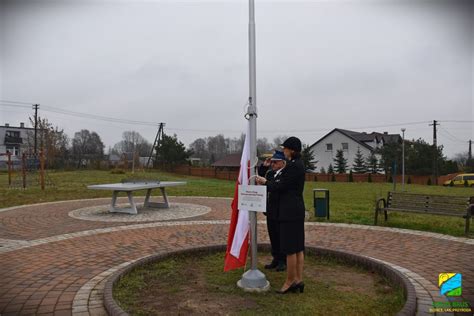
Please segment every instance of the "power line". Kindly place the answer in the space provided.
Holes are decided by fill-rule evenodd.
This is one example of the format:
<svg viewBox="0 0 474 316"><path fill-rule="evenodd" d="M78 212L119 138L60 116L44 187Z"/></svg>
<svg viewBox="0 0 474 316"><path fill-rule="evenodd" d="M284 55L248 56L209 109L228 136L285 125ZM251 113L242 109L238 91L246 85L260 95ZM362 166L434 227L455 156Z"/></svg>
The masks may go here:
<svg viewBox="0 0 474 316"><path fill-rule="evenodd" d="M31 106L32 105L28 105L12 104L0 103L0 106L13 107L24 108L28 108L28 110Z"/></svg>
<svg viewBox="0 0 474 316"><path fill-rule="evenodd" d="M462 140L458 138L452 134L446 129L440 125L439 128L440 126L441 131L445 133L445 135L451 136L450 137L451 139L457 142L464 143L464 144L468 142L467 141Z"/></svg>
<svg viewBox="0 0 474 316"><path fill-rule="evenodd" d="M88 118L97 120L101 120L105 121L122 123L129 124L148 125L153 126L157 126L160 124L156 122L145 121L133 120L124 119L113 117L97 115L61 109L53 106L44 105L43 108L44 111L73 116Z"/></svg>
<svg viewBox="0 0 474 316"><path fill-rule="evenodd" d="M79 112L61 109L59 108L47 105L42 105L42 109L44 112L48 112L60 114L65 115L85 118L105 121L112 122L139 125L157 126L160 124L155 122L145 121L131 120L111 117ZM0 106L16 107L23 108L31 108L31 103L29 106L21 104L8 104L1 102Z"/></svg>
<svg viewBox="0 0 474 316"><path fill-rule="evenodd" d="M159 126L158 122L143 121L137 120L131 120L113 117L80 112L62 109L54 106L46 105L42 105L42 111L71 116L79 117L110 122L128 124L148 126ZM381 128L405 126L426 124L432 121L417 121L415 122L409 122L377 125L348 127L347 129L359 130ZM315 129L303 129L281 130L260 130L259 133L314 133L323 132L334 128L332 127L322 127ZM180 127L170 127L167 129L171 131L186 132L213 133L218 132L222 133L224 132L231 133L240 133L241 130L206 129L178 128ZM22 101L0 100L0 106L18 107L25 108L29 108L33 103L24 102ZM441 122L462 123L474 123L474 121L454 120L439 121Z"/></svg>
<svg viewBox="0 0 474 316"><path fill-rule="evenodd" d="M9 103L20 104L27 105L31 105L35 102L26 102L18 101L4 100L0 100L0 102Z"/></svg>
<svg viewBox="0 0 474 316"><path fill-rule="evenodd" d="M446 120L444 121L440 121L438 122L447 123L474 123L474 121L472 120Z"/></svg>

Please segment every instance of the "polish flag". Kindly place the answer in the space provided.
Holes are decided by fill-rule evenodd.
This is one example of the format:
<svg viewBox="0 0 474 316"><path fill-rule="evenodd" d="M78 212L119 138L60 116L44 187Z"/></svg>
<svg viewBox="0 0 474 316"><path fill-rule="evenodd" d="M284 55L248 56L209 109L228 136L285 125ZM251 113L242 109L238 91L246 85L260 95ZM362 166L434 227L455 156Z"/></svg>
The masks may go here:
<svg viewBox="0 0 474 316"><path fill-rule="evenodd" d="M224 271L227 271L239 268L245 266L249 245L249 231L250 227L249 222L249 212L247 211L238 209L238 186L241 184L248 184L249 178L250 155L249 132L249 128L247 128L240 164L239 176L235 187L234 196L231 206L232 208L232 212L229 230L224 266Z"/></svg>

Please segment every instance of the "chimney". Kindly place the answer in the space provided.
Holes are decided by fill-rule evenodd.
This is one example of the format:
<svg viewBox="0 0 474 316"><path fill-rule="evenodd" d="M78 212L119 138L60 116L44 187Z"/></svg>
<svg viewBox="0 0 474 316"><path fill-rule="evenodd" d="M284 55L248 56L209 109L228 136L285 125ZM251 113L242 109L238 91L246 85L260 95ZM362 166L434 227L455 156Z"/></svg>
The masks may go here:
<svg viewBox="0 0 474 316"><path fill-rule="evenodd" d="M9 127L9 123L5 123L5 127Z"/></svg>
<svg viewBox="0 0 474 316"><path fill-rule="evenodd" d="M20 128L24 128L25 127L25 123L23 122L20 123Z"/></svg>
<svg viewBox="0 0 474 316"><path fill-rule="evenodd" d="M385 130L384 135L388 135L388 131L387 133Z"/></svg>

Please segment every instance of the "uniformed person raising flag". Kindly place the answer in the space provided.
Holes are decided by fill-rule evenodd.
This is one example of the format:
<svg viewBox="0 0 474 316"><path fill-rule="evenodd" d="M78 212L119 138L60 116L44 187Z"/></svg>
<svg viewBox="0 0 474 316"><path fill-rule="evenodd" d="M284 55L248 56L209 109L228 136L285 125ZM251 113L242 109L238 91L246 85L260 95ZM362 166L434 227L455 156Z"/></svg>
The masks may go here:
<svg viewBox="0 0 474 316"><path fill-rule="evenodd" d="M278 207L279 199L278 192L268 192L267 201L267 208L265 214L267 218L267 225L271 246L271 252L273 259L271 263L265 265L265 269L276 269L277 272L286 270L286 255L280 251L280 243L278 215ZM285 157L283 152L276 150L272 157L267 159L259 168L258 171L259 176L265 177L268 180L280 181L280 179L286 165Z"/></svg>
<svg viewBox="0 0 474 316"><path fill-rule="evenodd" d="M267 185L267 191L272 194L276 192L279 198L278 207L278 213L280 244L280 251L286 254L287 262L287 277L285 282L281 289L276 292L283 294L290 292L303 292L304 288L303 277L304 253L304 243L305 237L304 230L305 208L303 196L305 177L305 169L301 157L302 143L297 137L289 137L282 145L284 154L288 161L281 175L277 180L273 179L269 180L263 177L257 176L257 184Z"/></svg>

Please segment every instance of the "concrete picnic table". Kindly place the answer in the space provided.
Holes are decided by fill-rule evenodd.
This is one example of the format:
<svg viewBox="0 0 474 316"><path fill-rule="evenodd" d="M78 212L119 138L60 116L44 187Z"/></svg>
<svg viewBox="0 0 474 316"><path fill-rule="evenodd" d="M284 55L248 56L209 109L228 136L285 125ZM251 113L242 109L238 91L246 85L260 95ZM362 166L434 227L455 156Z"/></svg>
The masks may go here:
<svg viewBox="0 0 474 316"><path fill-rule="evenodd" d="M141 181L139 182L132 182L118 183L94 185L87 186L88 189L99 190L109 190L113 191L112 200L109 210L111 212L115 212L133 214L138 214L137 208L133 198L133 191L142 190L147 190L147 192L144 203L144 208L169 208L169 202L165 190L166 187L185 185L187 182L152 182ZM126 192L131 208L117 208L116 203L117 197L119 192ZM163 196L164 202L150 202L151 190L159 188Z"/></svg>

